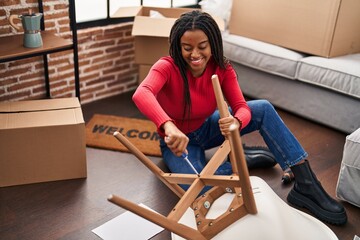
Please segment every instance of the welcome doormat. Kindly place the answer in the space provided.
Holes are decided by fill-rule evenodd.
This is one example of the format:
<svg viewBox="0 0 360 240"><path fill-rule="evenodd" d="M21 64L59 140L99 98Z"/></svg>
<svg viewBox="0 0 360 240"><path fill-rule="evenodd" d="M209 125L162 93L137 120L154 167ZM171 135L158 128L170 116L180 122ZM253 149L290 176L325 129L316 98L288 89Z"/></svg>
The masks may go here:
<svg viewBox="0 0 360 240"><path fill-rule="evenodd" d="M157 156L161 156L159 145L160 138L157 132L156 126L153 122L146 120L108 115L95 114L86 125L86 145L90 147L102 148L106 149L115 150L126 152L131 152L112 135L116 130L122 134L143 153L146 155Z"/></svg>

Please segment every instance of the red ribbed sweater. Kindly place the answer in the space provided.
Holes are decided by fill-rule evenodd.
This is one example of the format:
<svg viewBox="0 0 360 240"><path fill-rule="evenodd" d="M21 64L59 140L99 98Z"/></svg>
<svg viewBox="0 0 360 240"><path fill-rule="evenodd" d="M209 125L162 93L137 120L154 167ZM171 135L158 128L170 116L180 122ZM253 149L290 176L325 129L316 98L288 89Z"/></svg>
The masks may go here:
<svg viewBox="0 0 360 240"><path fill-rule="evenodd" d="M136 90L132 98L139 110L147 117L156 124L160 136L165 136L161 127L166 121L173 121L180 130L186 134L198 129L203 123L217 108L211 77L214 73L218 75L221 87L228 104L232 108L234 117L242 122L242 129L248 124L251 118L251 112L244 98L238 83L236 73L230 64L226 70L219 68L212 59L208 62L206 70L201 77L196 78L191 75L190 71L187 72L189 83L190 93L192 105L190 120L182 121L184 107L183 82L180 72L173 59L170 56L159 59L153 66L146 77Z"/></svg>

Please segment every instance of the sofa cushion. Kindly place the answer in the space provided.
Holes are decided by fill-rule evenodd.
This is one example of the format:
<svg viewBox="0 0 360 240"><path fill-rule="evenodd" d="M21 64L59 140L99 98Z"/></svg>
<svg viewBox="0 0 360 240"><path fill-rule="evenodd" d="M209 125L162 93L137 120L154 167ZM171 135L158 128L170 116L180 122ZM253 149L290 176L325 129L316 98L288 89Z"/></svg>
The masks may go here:
<svg viewBox="0 0 360 240"><path fill-rule="evenodd" d="M306 56L306 55L281 47L267 43L244 37L237 35L230 34L227 32L223 32L224 55L230 60L256 69L291 79L295 79L297 66L299 60Z"/></svg>
<svg viewBox="0 0 360 240"><path fill-rule="evenodd" d="M225 24L225 29L229 28L228 27L229 22L231 13L232 4L232 0L202 0L198 3L203 11L208 13L214 16L217 16L223 19ZM221 11L218 10L221 9Z"/></svg>
<svg viewBox="0 0 360 240"><path fill-rule="evenodd" d="M360 54L353 54L332 58L326 58L314 56L304 58L300 60L297 75L298 80L317 85L358 98L360 98Z"/></svg>

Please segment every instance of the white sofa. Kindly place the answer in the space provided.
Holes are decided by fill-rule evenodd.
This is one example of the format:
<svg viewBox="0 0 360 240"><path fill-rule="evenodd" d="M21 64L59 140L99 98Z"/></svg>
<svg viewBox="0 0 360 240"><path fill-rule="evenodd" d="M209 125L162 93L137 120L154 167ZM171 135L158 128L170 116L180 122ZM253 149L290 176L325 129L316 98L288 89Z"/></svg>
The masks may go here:
<svg viewBox="0 0 360 240"><path fill-rule="evenodd" d="M238 80L245 96L255 99L268 99L274 106L346 133L351 133L360 127L360 53L332 58L326 58L308 55L263 42L223 32L224 55L230 60L238 75Z"/></svg>

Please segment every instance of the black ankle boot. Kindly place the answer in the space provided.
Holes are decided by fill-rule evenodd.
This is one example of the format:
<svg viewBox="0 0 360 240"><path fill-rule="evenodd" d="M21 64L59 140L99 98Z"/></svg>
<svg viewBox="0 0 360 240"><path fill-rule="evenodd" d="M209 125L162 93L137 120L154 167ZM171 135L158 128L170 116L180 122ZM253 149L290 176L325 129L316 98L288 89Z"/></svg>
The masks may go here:
<svg viewBox="0 0 360 240"><path fill-rule="evenodd" d="M289 203L293 204L297 206L306 208L314 214L319 219L332 224L341 225L347 223L347 217L346 212L343 206L327 194L316 177L314 173L313 173L307 160L301 164L290 167L295 177L295 183L293 188L288 195L287 199Z"/></svg>
<svg viewBox="0 0 360 240"><path fill-rule="evenodd" d="M291 183L294 179L294 174L292 172L290 168L286 169L283 173L282 180L281 178L282 183L286 185Z"/></svg>
<svg viewBox="0 0 360 240"><path fill-rule="evenodd" d="M269 150L268 148L260 146L254 146L248 147L250 146L243 145L243 148L248 169L263 168L270 168L276 165L277 163L274 156Z"/></svg>

